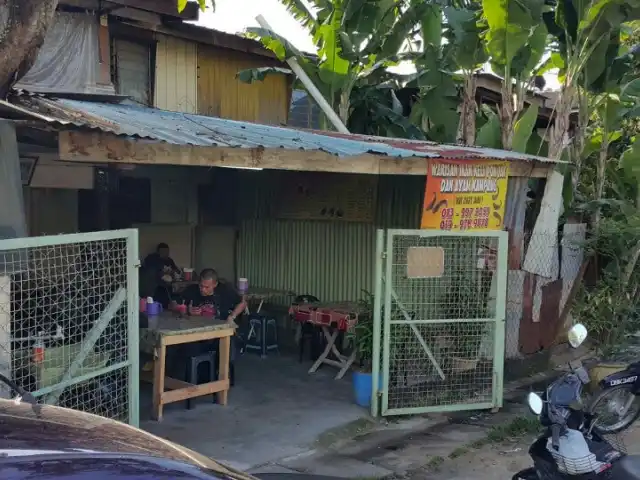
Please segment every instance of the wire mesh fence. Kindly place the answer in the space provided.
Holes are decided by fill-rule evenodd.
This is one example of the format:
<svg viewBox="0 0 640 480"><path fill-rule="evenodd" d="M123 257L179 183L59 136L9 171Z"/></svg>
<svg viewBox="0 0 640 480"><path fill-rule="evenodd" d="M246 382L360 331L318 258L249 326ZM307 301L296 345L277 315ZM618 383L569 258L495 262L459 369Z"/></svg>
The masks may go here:
<svg viewBox="0 0 640 480"><path fill-rule="evenodd" d="M456 405L491 404L494 398L494 389L499 387L495 380L502 377L502 358L496 359L496 352L502 356L502 349L496 349L496 342L503 342L499 311L504 305L504 294L500 294L499 283L506 272L497 268L498 258L502 252L506 258L506 234L458 236L423 233L396 233L389 231L384 288L383 321L386 326L383 349L387 358L383 361L388 369L388 384L385 390L387 409L399 411L426 408L454 409Z"/></svg>
<svg viewBox="0 0 640 480"><path fill-rule="evenodd" d="M113 232L0 241L0 370L20 387L34 394L41 402L84 411L123 421L129 421L131 400L130 382L129 307L128 292L133 282L127 280L133 259L128 258L128 243L133 239L126 232L122 233Z"/></svg>
<svg viewBox="0 0 640 480"><path fill-rule="evenodd" d="M566 224L562 233L552 231L532 233L528 232L520 237L511 233L507 280L506 328L506 358L511 359L521 358L548 348L555 342L557 332L562 329L560 314L567 303L571 302L570 293L585 261L585 244L586 226L582 224Z"/></svg>

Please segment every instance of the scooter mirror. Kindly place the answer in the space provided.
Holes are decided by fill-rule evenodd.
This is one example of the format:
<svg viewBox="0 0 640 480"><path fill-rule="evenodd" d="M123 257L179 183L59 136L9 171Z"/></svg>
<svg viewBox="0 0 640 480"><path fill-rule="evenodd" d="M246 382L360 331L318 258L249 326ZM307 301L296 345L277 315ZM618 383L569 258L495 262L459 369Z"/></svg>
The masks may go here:
<svg viewBox="0 0 640 480"><path fill-rule="evenodd" d="M543 408L543 401L541 397L535 393L529 393L527 400L529 407L535 415L541 415Z"/></svg>
<svg viewBox="0 0 640 480"><path fill-rule="evenodd" d="M576 324L569 330L568 335L568 340L570 345L574 348L578 348L586 339L588 335L588 332L586 328L583 324Z"/></svg>

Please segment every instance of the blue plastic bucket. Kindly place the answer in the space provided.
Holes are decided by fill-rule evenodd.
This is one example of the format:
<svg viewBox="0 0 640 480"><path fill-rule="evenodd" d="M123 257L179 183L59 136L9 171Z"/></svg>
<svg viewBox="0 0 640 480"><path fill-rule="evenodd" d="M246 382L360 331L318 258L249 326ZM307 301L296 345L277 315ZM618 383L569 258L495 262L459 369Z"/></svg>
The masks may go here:
<svg viewBox="0 0 640 480"><path fill-rule="evenodd" d="M356 371L353 371L353 384L354 396L356 404L363 407L368 407L371 405L372 389L372 373L368 372L368 373ZM379 379L378 388L380 388L382 381L382 374L380 374Z"/></svg>

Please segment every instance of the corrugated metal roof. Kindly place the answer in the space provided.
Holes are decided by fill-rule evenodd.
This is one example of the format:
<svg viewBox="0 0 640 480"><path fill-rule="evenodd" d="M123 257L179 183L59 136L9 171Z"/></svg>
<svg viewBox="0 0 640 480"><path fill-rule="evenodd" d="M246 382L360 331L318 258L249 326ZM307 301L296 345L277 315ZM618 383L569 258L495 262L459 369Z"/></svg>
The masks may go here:
<svg viewBox="0 0 640 480"><path fill-rule="evenodd" d="M50 99L36 96L26 97L14 98L13 103L24 114L28 111L39 120L63 127L73 126L94 129L125 136L146 138L178 145L212 146L242 148L279 148L291 150L322 151L341 157L349 157L370 154L384 155L398 158L409 157L524 160L557 163L547 158L500 150L437 144L432 142L418 141L328 132L311 131L252 123L185 113L173 112L140 106L131 102L121 103L104 103L64 99ZM11 106L6 102L2 102L5 108Z"/></svg>

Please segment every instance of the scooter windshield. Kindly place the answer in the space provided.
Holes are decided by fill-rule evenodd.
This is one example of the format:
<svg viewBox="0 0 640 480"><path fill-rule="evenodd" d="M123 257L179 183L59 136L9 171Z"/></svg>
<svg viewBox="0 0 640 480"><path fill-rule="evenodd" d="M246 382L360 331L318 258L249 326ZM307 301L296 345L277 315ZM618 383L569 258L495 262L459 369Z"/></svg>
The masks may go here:
<svg viewBox="0 0 640 480"><path fill-rule="evenodd" d="M549 388L548 395L549 407L547 411L547 415L552 425L557 425L562 427L566 424L571 412L570 407L575 407L576 403L579 403L581 398L582 382L576 375L570 374L565 376L558 380Z"/></svg>
<svg viewBox="0 0 640 480"><path fill-rule="evenodd" d="M575 375L566 375L550 386L549 399L549 403L557 407L569 407L576 402L579 402L581 397L582 381Z"/></svg>

